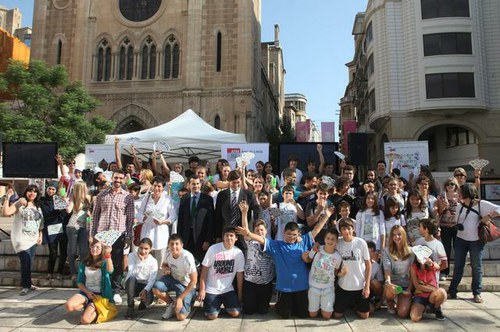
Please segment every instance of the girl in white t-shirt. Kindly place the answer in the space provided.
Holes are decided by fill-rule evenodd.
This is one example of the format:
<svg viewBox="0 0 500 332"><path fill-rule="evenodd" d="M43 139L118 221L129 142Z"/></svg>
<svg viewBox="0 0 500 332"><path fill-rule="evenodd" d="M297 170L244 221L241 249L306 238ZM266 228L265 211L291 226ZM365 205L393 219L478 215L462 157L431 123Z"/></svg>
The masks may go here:
<svg viewBox="0 0 500 332"><path fill-rule="evenodd" d="M364 198L363 208L356 214L356 236L361 238L368 242L369 241L373 241L376 245L376 250L380 252L381 245L385 240L385 226L383 222L383 216L381 216L378 206L376 193L367 193Z"/></svg>
<svg viewBox="0 0 500 332"><path fill-rule="evenodd" d="M421 193L417 190L411 190L408 196L407 205L405 213L406 225L406 229L410 246L414 246L417 240L422 237L419 231L419 220L426 219L430 218L429 210L427 205Z"/></svg>
<svg viewBox="0 0 500 332"><path fill-rule="evenodd" d="M402 226L406 226L405 218L401 213L400 205L398 201L393 197L388 197L385 203L384 210L384 214L385 234L389 234L389 233L393 226L397 225ZM389 238L390 237L386 237L386 240L384 244L382 244L382 249L386 248Z"/></svg>

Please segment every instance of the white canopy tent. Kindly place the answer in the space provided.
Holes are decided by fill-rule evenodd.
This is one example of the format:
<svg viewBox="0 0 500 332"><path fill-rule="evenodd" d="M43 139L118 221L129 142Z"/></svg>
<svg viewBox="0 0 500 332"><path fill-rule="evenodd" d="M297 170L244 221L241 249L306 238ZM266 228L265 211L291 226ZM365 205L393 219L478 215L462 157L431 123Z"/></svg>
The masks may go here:
<svg viewBox="0 0 500 332"><path fill-rule="evenodd" d="M208 160L213 161L220 158L221 144L234 143L246 143L245 136L216 129L208 124L193 111L189 109L174 119L157 127L125 134L117 135L106 135L105 144L114 144L115 136L120 139L120 149L123 154L132 155L131 145L133 145L137 152L137 156L143 160L147 160L154 149L161 150L168 162L180 162L185 161L192 155L196 155L202 160Z"/></svg>

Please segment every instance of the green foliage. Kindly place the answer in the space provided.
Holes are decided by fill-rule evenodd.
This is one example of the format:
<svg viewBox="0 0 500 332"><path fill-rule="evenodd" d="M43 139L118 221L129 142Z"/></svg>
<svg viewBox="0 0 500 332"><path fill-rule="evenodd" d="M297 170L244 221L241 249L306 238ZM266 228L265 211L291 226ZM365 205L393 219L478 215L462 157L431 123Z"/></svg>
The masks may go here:
<svg viewBox="0 0 500 332"><path fill-rule="evenodd" d="M65 67L59 65L49 68L43 61L33 60L28 66L21 62L12 60L9 64L7 71L0 75L0 92L5 92L13 97L13 101L8 105L0 105L0 131L3 135L3 141L20 142L57 142L60 154L67 159L85 151L85 144L98 144L104 142L105 134L111 132L116 124L99 116L89 116L98 107L98 100L88 94L80 82L69 82Z"/></svg>
<svg viewBox="0 0 500 332"><path fill-rule="evenodd" d="M270 145L269 150L269 160L272 164L274 170L278 170L279 158L279 143L293 143L296 141L295 136L295 132L290 123L284 120L279 126L274 126L266 128L266 133L267 139Z"/></svg>

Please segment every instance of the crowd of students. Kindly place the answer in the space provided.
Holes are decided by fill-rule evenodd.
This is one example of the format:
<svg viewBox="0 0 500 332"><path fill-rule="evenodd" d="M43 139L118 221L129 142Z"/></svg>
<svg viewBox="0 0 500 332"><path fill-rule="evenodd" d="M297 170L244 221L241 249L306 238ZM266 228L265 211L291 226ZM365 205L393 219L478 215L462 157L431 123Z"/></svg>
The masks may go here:
<svg viewBox="0 0 500 332"><path fill-rule="evenodd" d="M305 172L298 170L298 158L290 156L287 166L279 176L273 173L271 164L258 161L253 169L245 163L233 171L227 160L221 159L217 162L215 174L195 156L189 158L189 168L184 171L182 164L169 165L160 153L153 153L150 164L142 163L134 154L134 162L122 166L117 148L117 160L94 174L91 182L87 184L71 159L65 169L61 156L56 157L63 174L59 182L48 182L44 196L36 185L29 185L18 199L13 190L8 190L3 206L3 215L13 215L12 242L21 262L21 296L37 289L31 283L31 263L34 257L36 245L47 244L49 248L48 278L62 278L67 259L71 276L79 290L65 305L67 311L84 310L81 322L88 325L98 317L92 301L99 294L116 303L122 303L121 292L127 295L127 320L135 317L135 299L140 300L137 310L145 310L156 298L167 304L162 318L183 320L188 316L195 298L203 302L203 309L207 319L217 319L222 307L229 316L236 317L242 314L267 314L274 288L277 292L276 312L280 316L339 318L352 307L363 320L385 305L389 313L419 321L426 310L434 313L437 319L444 320L442 305L447 298L455 298L465 264L465 257L469 252L473 271L472 286L474 301L481 302L482 256L484 245L478 239L477 228L480 222L488 224L499 215L500 207L479 198L477 187L480 171L476 170L476 184L466 183L466 171L459 167L444 184L442 193L427 167L407 180L398 176L397 170L386 170L385 161L379 161L376 169L368 170L366 180L357 181L354 167L342 160L340 174L333 174L333 166L324 162L321 145L317 145L320 166L310 161ZM109 229L119 231L121 236L111 247L96 240L96 234ZM448 262L453 247L455 251L455 266L448 294L438 283L449 278ZM424 245L432 250L431 256L423 260L415 259L411 246ZM174 186L173 178L185 180L181 186Z"/></svg>

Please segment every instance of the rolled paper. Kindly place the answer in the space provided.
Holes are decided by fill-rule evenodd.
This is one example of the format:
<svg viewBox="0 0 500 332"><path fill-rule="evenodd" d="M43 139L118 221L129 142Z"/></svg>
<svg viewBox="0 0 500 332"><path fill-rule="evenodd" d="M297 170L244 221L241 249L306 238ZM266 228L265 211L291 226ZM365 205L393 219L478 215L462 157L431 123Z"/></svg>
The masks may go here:
<svg viewBox="0 0 500 332"><path fill-rule="evenodd" d="M61 187L59 190L59 195L62 197L66 197L66 189L65 187Z"/></svg>
<svg viewBox="0 0 500 332"><path fill-rule="evenodd" d="M271 186L274 188L276 188L277 182L276 178L274 176L271 180Z"/></svg>

